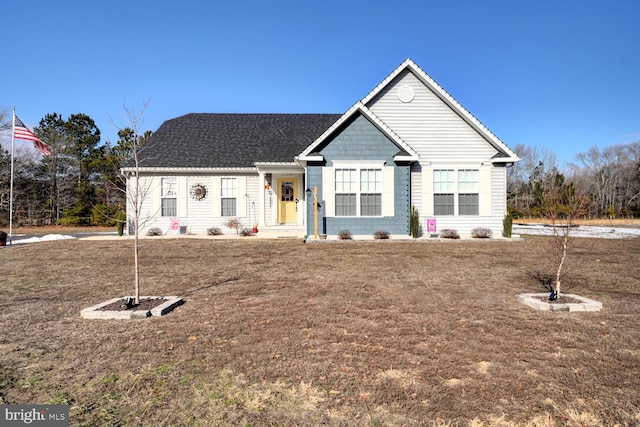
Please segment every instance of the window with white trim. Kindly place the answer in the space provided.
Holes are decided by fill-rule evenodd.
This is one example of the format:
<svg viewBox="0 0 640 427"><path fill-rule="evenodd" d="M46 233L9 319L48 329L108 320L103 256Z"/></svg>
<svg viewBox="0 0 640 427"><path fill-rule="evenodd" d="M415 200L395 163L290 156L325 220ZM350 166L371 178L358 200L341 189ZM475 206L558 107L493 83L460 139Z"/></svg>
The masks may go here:
<svg viewBox="0 0 640 427"><path fill-rule="evenodd" d="M479 215L479 170L475 169L460 169L458 172L458 215Z"/></svg>
<svg viewBox="0 0 640 427"><path fill-rule="evenodd" d="M357 194L356 169L335 169L335 212L336 216L356 216L357 208Z"/></svg>
<svg viewBox="0 0 640 427"><path fill-rule="evenodd" d="M168 177L166 178L161 178L161 216L166 217L177 217L177 177Z"/></svg>
<svg viewBox="0 0 640 427"><path fill-rule="evenodd" d="M475 216L479 215L479 169L458 169L456 175L456 170L452 169L436 169L434 172L434 215L446 215Z"/></svg>
<svg viewBox="0 0 640 427"><path fill-rule="evenodd" d="M221 216L228 216L232 217L237 215L237 178L221 178Z"/></svg>
<svg viewBox="0 0 640 427"><path fill-rule="evenodd" d="M360 216L382 216L382 169L360 169Z"/></svg>
<svg viewBox="0 0 640 427"><path fill-rule="evenodd" d="M434 215L454 215L455 182L454 181L454 170L450 169L444 170L434 170Z"/></svg>
<svg viewBox="0 0 640 427"><path fill-rule="evenodd" d="M382 169L378 168L335 168L335 216L382 216Z"/></svg>

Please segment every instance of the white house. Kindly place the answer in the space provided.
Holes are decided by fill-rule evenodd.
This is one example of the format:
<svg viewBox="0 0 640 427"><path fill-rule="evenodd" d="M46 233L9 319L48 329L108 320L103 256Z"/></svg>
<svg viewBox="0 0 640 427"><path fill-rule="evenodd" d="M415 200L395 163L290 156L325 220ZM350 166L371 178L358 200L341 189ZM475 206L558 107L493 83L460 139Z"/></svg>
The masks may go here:
<svg viewBox="0 0 640 427"><path fill-rule="evenodd" d="M407 59L368 94L343 114L190 114L165 121L139 153L141 186L146 192L142 202L142 233L151 228L159 228L166 233L206 234L208 228L217 227L227 233L236 233L225 226L229 219L236 218L247 228L258 227L260 236L303 235L314 236L316 227L320 234L336 235L341 230L348 230L354 235L371 235L376 231L386 231L392 235L408 235L410 206L418 209L424 234L447 228L466 234L476 227L490 228L495 235L502 235L502 218L506 213L506 167L519 160L516 154L411 60ZM314 215L314 190L318 200L317 215ZM438 230L427 230L427 220L436 226ZM134 168L128 167L122 171L130 175ZM131 205L127 217L132 218ZM128 188L134 183L130 176Z"/></svg>

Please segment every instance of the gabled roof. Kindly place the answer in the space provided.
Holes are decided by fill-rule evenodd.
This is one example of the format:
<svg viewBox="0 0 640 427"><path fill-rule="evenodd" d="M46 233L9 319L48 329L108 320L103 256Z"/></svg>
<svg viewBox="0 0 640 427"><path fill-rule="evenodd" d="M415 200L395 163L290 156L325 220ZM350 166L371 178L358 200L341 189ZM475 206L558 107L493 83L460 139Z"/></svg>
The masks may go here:
<svg viewBox="0 0 640 427"><path fill-rule="evenodd" d="M340 114L224 114L193 113L165 121L144 146L139 154L140 168L234 168L253 167L256 162L293 162L295 156L310 144L339 118Z"/></svg>
<svg viewBox="0 0 640 427"><path fill-rule="evenodd" d="M417 161L419 158L418 154L408 145L394 132L361 102L357 102L345 113L329 128L324 132L297 157L301 160L307 160L309 161L322 160L321 156L314 154L314 151L348 120L358 113L364 116L397 145L402 151L396 155L396 160L407 161Z"/></svg>
<svg viewBox="0 0 640 427"><path fill-rule="evenodd" d="M495 148L504 155L493 158L492 162L514 162L520 160L518 156L503 142L467 110L444 89L439 85L425 72L408 57L405 61L392 72L361 101L365 106L402 72L407 69L411 72L426 86L468 124L474 129Z"/></svg>

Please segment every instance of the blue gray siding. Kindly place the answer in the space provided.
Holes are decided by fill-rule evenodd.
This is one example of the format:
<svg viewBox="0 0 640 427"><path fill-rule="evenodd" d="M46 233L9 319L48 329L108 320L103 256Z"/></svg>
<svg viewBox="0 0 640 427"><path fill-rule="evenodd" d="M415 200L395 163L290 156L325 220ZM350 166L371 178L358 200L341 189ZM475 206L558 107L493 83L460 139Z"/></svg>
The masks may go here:
<svg viewBox="0 0 640 427"><path fill-rule="evenodd" d="M372 235L375 231L383 230L393 234L409 234L410 186L410 170L408 164L395 164L393 158L400 150L392 141L364 116L359 116L346 124L344 128L323 147L319 151L325 158L325 164L309 163L307 170L308 189L317 186L319 199L323 205L318 214L319 233L333 235L337 234L342 230L348 229L353 235ZM333 160L361 160L384 161L386 166L394 166L394 216L370 218L363 218L325 217L324 203L334 203L334 200L328 201L323 199L322 182L322 166L333 166ZM313 235L313 197L309 197L307 203L307 231L308 235Z"/></svg>

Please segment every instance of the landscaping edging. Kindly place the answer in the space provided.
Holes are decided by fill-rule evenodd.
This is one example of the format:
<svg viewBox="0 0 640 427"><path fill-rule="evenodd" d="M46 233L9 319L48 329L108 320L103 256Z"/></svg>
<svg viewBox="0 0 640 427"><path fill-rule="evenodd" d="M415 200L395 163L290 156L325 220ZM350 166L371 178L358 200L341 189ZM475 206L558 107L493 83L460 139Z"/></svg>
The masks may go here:
<svg viewBox="0 0 640 427"><path fill-rule="evenodd" d="M139 299L164 299L166 301L150 310L135 310L109 311L99 310L103 307L126 298L134 298L129 296L117 297L85 309L81 310L80 314L82 318L89 319L140 319L152 316L160 317L168 313L178 306L185 302L182 298L175 296L143 296Z"/></svg>
<svg viewBox="0 0 640 427"><path fill-rule="evenodd" d="M516 295L519 302L529 306L537 310L548 311L567 311L571 312L582 311L600 311L602 307L602 303L601 302L573 294L564 294L562 295L579 301L579 303L553 303L540 300L539 298L549 298L549 293L525 293Z"/></svg>

